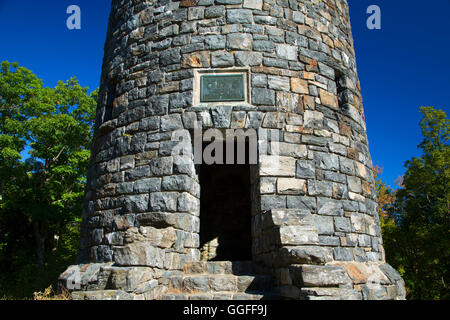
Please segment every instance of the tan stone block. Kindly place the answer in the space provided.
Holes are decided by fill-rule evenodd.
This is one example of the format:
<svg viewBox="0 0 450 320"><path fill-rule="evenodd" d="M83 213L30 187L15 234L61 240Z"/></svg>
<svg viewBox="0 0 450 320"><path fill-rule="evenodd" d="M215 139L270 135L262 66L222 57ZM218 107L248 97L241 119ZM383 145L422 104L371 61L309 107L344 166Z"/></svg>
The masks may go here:
<svg viewBox="0 0 450 320"><path fill-rule="evenodd" d="M173 81L175 82L169 82L164 84L162 87L160 91L161 94L174 92L178 92L179 90L179 82L177 81Z"/></svg>
<svg viewBox="0 0 450 320"><path fill-rule="evenodd" d="M311 27L311 28L314 27L314 19L307 17L305 17L305 24Z"/></svg>
<svg viewBox="0 0 450 320"><path fill-rule="evenodd" d="M278 194L290 194L294 195L299 194L305 194L306 192L306 180L291 178L279 178L277 184L277 190Z"/></svg>
<svg viewBox="0 0 450 320"><path fill-rule="evenodd" d="M344 136L351 137L352 132L351 127L343 123L340 123L339 128L339 130L340 134Z"/></svg>
<svg viewBox="0 0 450 320"><path fill-rule="evenodd" d="M182 67L206 68L210 67L210 61L211 63L210 54L208 51L202 51L200 52L196 52L186 55L183 56L182 65Z"/></svg>
<svg viewBox="0 0 450 320"><path fill-rule="evenodd" d="M286 125L285 128L286 131L290 133L301 133L303 132L304 134L304 130L303 126L290 125ZM287 142L289 142L288 140Z"/></svg>
<svg viewBox="0 0 450 320"><path fill-rule="evenodd" d="M365 202L366 198L359 194L352 192L350 192L348 193L350 200L362 202Z"/></svg>
<svg viewBox="0 0 450 320"><path fill-rule="evenodd" d="M319 22L317 24L317 30L322 33L327 33L328 31L328 26Z"/></svg>
<svg viewBox="0 0 450 320"><path fill-rule="evenodd" d="M191 7L196 6L196 5L198 2L198 0L182 0L180 3L180 7Z"/></svg>
<svg viewBox="0 0 450 320"><path fill-rule="evenodd" d="M318 244L319 240L317 230L311 226L281 226L280 229L280 240L282 245L299 245L314 244Z"/></svg>
<svg viewBox="0 0 450 320"><path fill-rule="evenodd" d="M294 177L296 168L296 158L287 157L275 156L261 155L261 161L260 176L279 176Z"/></svg>
<svg viewBox="0 0 450 320"><path fill-rule="evenodd" d="M358 160L358 151L352 148L348 147L347 150L347 157L354 160Z"/></svg>
<svg viewBox="0 0 450 320"><path fill-rule="evenodd" d="M367 273L368 269L364 264L358 263L338 263L335 265L340 265L344 267L351 279L354 285L355 284L362 284L367 283L368 274Z"/></svg>
<svg viewBox="0 0 450 320"><path fill-rule="evenodd" d="M299 72L290 70L283 69L272 67L256 66L258 67L252 67L251 71L254 73L263 73L273 75L277 75L291 77L299 77Z"/></svg>
<svg viewBox="0 0 450 320"><path fill-rule="evenodd" d="M332 134L330 131L326 130L322 129L324 130L315 130L313 131L316 136L329 138L333 135Z"/></svg>
<svg viewBox="0 0 450 320"><path fill-rule="evenodd" d="M366 197L371 195L372 193L371 186L370 188L370 183L367 183L369 182L363 180L361 185L364 197L365 195Z"/></svg>
<svg viewBox="0 0 450 320"><path fill-rule="evenodd" d="M301 143L301 136L298 132L298 129L297 129L293 131L295 132L285 132L284 134L284 138L286 142L291 143Z"/></svg>
<svg viewBox="0 0 450 320"><path fill-rule="evenodd" d="M303 102L305 109L307 109L311 110L315 109L315 100L313 96L303 96Z"/></svg>
<svg viewBox="0 0 450 320"><path fill-rule="evenodd" d="M315 76L316 74L312 72L302 72L302 78L306 79L307 80L315 80Z"/></svg>
<svg viewBox="0 0 450 320"><path fill-rule="evenodd" d="M318 81L311 81L310 79L309 84L312 85L313 85L319 88L320 89L324 90L325 92L329 92L327 91L328 89L328 85Z"/></svg>
<svg viewBox="0 0 450 320"><path fill-rule="evenodd" d="M368 177L367 176L367 170L365 165L359 162L356 162L356 171L358 176L364 178Z"/></svg>
<svg viewBox="0 0 450 320"><path fill-rule="evenodd" d="M129 102L128 99L128 94L124 94L114 99L113 104L113 108L122 107L128 107Z"/></svg>
<svg viewBox="0 0 450 320"><path fill-rule="evenodd" d="M344 46L341 41L340 41L336 39L335 38L334 43L335 47L340 50L343 51L344 51L345 47L344 49Z"/></svg>
<svg viewBox="0 0 450 320"><path fill-rule="evenodd" d="M297 78L291 78L291 90L296 93L305 94L309 94L308 82L305 80Z"/></svg>
<svg viewBox="0 0 450 320"><path fill-rule="evenodd" d="M366 230L365 226L366 224L364 217L362 214L354 213L350 216L351 222L351 223L356 232L365 232ZM357 241L357 234L352 234L353 238L349 236L352 241Z"/></svg>
<svg viewBox="0 0 450 320"><path fill-rule="evenodd" d="M135 158L136 161L144 160L148 160L156 158L158 155L158 150L151 150L153 151L149 151L137 154Z"/></svg>
<svg viewBox="0 0 450 320"><path fill-rule="evenodd" d="M319 89L319 94L321 101L321 103L325 106L335 109L337 109L339 108L338 101L337 97L333 94L328 92L328 91L321 89Z"/></svg>
<svg viewBox="0 0 450 320"><path fill-rule="evenodd" d="M325 44L331 48L334 48L334 43L332 39L328 36L324 34L322 36L323 38L323 42L324 40Z"/></svg>
<svg viewBox="0 0 450 320"><path fill-rule="evenodd" d="M286 123L289 125L303 125L303 119L301 115L293 113L288 113L286 117Z"/></svg>
<svg viewBox="0 0 450 320"><path fill-rule="evenodd" d="M288 92L282 91L277 91L276 96L276 104L277 106L280 111L289 112L297 112L298 106L298 96L299 95Z"/></svg>

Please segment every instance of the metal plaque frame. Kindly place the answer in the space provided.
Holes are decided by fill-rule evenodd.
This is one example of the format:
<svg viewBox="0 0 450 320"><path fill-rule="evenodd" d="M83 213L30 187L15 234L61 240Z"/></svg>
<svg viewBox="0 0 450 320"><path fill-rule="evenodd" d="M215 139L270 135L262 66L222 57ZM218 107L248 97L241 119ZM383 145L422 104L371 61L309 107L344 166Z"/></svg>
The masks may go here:
<svg viewBox="0 0 450 320"><path fill-rule="evenodd" d="M246 97L245 82L245 78L244 74L206 74L200 76L200 102L222 102L245 101ZM210 85L210 87L215 85L215 88L206 88L210 83L207 82L213 80L215 80L215 83ZM233 83L233 81L239 81L239 83ZM231 84L232 88L229 88ZM233 92L235 94L233 97Z"/></svg>

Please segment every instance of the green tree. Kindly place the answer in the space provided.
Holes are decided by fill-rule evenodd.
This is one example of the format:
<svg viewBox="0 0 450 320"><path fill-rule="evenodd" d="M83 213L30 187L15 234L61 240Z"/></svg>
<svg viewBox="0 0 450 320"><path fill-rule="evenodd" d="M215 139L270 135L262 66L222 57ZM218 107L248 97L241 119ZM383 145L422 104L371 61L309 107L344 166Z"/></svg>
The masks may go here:
<svg viewBox="0 0 450 320"><path fill-rule="evenodd" d="M387 260L402 273L408 288L408 299L449 299L450 263L450 196L449 189L450 167L450 123L445 112L431 107L423 107L419 109L423 116L420 125L424 139L419 146L423 152L422 157L415 157L405 163L406 172L403 178L402 187L396 193L396 199L389 213L389 217L395 220L395 225L384 229L384 235Z"/></svg>
<svg viewBox="0 0 450 320"><path fill-rule="evenodd" d="M396 198L396 191L389 186L381 179L380 175L383 171L383 169L376 165L373 169L375 180L375 188L377 197L377 201L378 205L377 210L380 221L381 230L384 238L384 246L385 250L390 251L391 247L391 243L388 241L392 238L388 236L388 235L396 231L396 227L395 220L390 214L392 211Z"/></svg>
<svg viewBox="0 0 450 320"><path fill-rule="evenodd" d="M65 82L60 81L54 88L44 87L43 82L30 71L16 63L2 62L0 69L0 252L1 288L11 295L31 295L32 291L48 284L49 279L56 276L62 265L73 259L77 249L78 220L80 216L85 180L90 154L97 90L88 95L88 89L80 86L76 78L72 78ZM12 292L7 289L14 288L17 290Z"/></svg>

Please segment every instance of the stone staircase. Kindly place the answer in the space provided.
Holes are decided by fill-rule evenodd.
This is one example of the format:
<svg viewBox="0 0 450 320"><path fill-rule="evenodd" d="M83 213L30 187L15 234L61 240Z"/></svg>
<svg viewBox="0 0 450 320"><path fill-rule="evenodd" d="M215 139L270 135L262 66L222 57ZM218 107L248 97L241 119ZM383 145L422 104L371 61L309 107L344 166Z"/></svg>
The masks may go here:
<svg viewBox="0 0 450 320"><path fill-rule="evenodd" d="M168 279L168 284L169 290L160 298L163 300L275 300L280 298L273 290L272 283L272 276L265 274L263 270L254 265L251 261L232 262L228 261L218 261L216 262L190 262L186 264L184 272L177 275L171 275Z"/></svg>

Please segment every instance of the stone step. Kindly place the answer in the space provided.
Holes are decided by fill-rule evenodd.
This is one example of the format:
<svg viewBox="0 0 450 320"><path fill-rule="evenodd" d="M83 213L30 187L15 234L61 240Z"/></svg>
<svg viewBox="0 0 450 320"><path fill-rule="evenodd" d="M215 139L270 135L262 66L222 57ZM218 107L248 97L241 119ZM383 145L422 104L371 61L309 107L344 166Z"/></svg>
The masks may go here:
<svg viewBox="0 0 450 320"><path fill-rule="evenodd" d="M279 295L273 292L248 292L244 293L242 292L234 292L236 293L228 292L206 292L204 293L168 293L163 295L161 299L164 300L276 300L280 299Z"/></svg>
<svg viewBox="0 0 450 320"><path fill-rule="evenodd" d="M169 289L179 290L186 293L203 292L220 292L224 291L229 292L241 292L267 290L270 289L272 285L272 277L267 275L243 275L221 274L187 274L172 276L169 279Z"/></svg>
<svg viewBox="0 0 450 320"><path fill-rule="evenodd" d="M99 290L95 291L75 291L71 293L72 300L133 300L133 295L124 291L120 290Z"/></svg>
<svg viewBox="0 0 450 320"><path fill-rule="evenodd" d="M190 262L186 263L184 271L188 274L225 274L242 275L253 274L263 272L251 261L202 261L198 262Z"/></svg>

